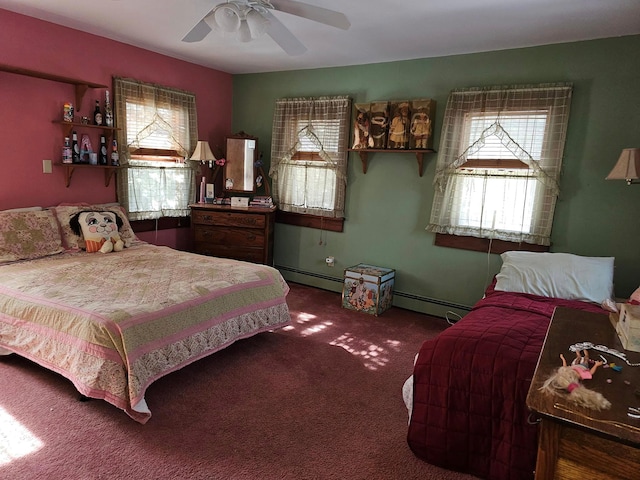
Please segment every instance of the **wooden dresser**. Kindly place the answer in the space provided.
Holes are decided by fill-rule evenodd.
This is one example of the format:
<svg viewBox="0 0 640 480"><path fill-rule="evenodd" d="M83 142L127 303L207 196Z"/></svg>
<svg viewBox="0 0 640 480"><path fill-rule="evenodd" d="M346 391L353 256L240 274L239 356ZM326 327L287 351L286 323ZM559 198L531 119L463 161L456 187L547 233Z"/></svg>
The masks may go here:
<svg viewBox="0 0 640 480"><path fill-rule="evenodd" d="M640 367L629 366L615 355L603 354L607 362L622 366L622 370L617 372L610 368L599 367L592 380L585 380L585 386L601 393L613 404L610 410L597 411L577 406L558 395L550 395L538 390L552 371L561 365L560 353L570 362L576 355L567 349L578 342L588 342L624 352L630 362L640 362L640 353L623 350L616 333L606 314L600 314L565 308L557 308L553 316L530 388L527 399L527 406L542 418L535 478L546 480L556 479L583 480L589 479L608 480L634 480L640 478L640 420L627 417L627 407L640 407L640 397L635 393L640 387ZM601 352L589 350L591 359L598 360Z"/></svg>
<svg viewBox="0 0 640 480"><path fill-rule="evenodd" d="M196 253L271 265L273 264L273 249L274 227L276 207L256 207L236 208L227 206L208 204L191 204L191 226L194 238L194 252Z"/></svg>

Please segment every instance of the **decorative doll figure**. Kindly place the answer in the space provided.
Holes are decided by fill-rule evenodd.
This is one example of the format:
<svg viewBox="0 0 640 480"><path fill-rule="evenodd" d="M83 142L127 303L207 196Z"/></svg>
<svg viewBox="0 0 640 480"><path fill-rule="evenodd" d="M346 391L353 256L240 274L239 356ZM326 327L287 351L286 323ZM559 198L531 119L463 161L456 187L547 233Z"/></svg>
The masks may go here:
<svg viewBox="0 0 640 480"><path fill-rule="evenodd" d="M364 105L356 105L356 114L354 130L354 140L352 148L355 149L361 149L372 148L374 145L373 139L370 134L371 125L370 120L370 114L368 110L366 110Z"/></svg>
<svg viewBox="0 0 640 480"><path fill-rule="evenodd" d="M427 147L429 138L431 134L431 122L427 113L419 111L413 114L410 131L413 142L413 148L420 149L426 149Z"/></svg>
<svg viewBox="0 0 640 480"><path fill-rule="evenodd" d="M562 365L548 378L540 389L549 393L563 395L570 401L584 407L596 410L610 409L611 404L601 393L588 389L581 384L582 380L591 379L596 370L604 363L601 361L592 362L589 358L588 351L584 349L582 356L578 350L576 356L571 365L567 365L565 357L561 354Z"/></svg>
<svg viewBox="0 0 640 480"><path fill-rule="evenodd" d="M408 102L403 102L399 104L393 114L389 129L389 143L388 148L394 148L401 149L407 147L408 141L409 106Z"/></svg>
<svg viewBox="0 0 640 480"><path fill-rule="evenodd" d="M385 103L373 103L371 110L371 136L373 140L373 147L379 149L386 148L386 138L389 121L388 114L388 105Z"/></svg>

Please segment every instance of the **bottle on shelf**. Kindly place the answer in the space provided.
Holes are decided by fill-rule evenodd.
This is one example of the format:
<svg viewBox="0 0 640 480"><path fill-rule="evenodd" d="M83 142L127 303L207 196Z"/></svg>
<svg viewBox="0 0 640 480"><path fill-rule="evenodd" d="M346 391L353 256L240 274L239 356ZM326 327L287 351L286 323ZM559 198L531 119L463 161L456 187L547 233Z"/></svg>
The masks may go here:
<svg viewBox="0 0 640 480"><path fill-rule="evenodd" d="M68 102L66 102L63 107L63 120L66 122L73 122L74 120L74 108L72 103Z"/></svg>
<svg viewBox="0 0 640 480"><path fill-rule="evenodd" d="M110 102L110 97L109 92L107 89L105 93L104 115L105 125L108 127L113 127L114 123L113 118L113 113L112 108Z"/></svg>
<svg viewBox="0 0 640 480"><path fill-rule="evenodd" d="M105 135L100 135L100 145L98 163L101 165L108 165L108 163L107 148Z"/></svg>
<svg viewBox="0 0 640 480"><path fill-rule="evenodd" d="M78 141L77 135L76 131L72 131L72 163L81 163L80 151Z"/></svg>
<svg viewBox="0 0 640 480"><path fill-rule="evenodd" d="M65 164L69 164L73 163L72 155L72 151L69 137L65 137L64 141L64 145L62 149L62 163Z"/></svg>
<svg viewBox="0 0 640 480"><path fill-rule="evenodd" d="M102 125L103 121L103 117L101 112L99 100L95 100L94 119L94 124L97 125Z"/></svg>
<svg viewBox="0 0 640 480"><path fill-rule="evenodd" d="M114 138L112 142L111 163L111 165L115 166L119 166L119 156L118 149L117 140Z"/></svg>

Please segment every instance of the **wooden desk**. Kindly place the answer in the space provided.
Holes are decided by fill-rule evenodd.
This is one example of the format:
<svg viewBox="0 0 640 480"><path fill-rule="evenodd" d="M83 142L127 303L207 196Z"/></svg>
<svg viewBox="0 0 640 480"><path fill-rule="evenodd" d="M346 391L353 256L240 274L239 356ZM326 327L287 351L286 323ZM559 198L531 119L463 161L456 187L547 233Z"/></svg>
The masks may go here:
<svg viewBox="0 0 640 480"><path fill-rule="evenodd" d="M634 391L640 388L640 367L631 367L615 356L602 354L610 362L623 367L621 373L608 368L599 368L592 379L586 381L585 386L601 393L612 403L612 409L600 412L575 405L562 396L545 393L538 390L554 369L561 365L559 354L563 353L569 364L576 354L567 349L577 342L590 342L595 345L602 345L624 352L631 363L640 362L640 353L624 351L607 315L559 307L553 315L527 398L527 406L541 417L541 423L535 480L566 479L584 480L589 479L607 480L620 479L636 480L640 478L640 419L633 419L627 416L627 406L640 406L640 396L635 396ZM590 349L589 354L592 359L599 359L600 352Z"/></svg>

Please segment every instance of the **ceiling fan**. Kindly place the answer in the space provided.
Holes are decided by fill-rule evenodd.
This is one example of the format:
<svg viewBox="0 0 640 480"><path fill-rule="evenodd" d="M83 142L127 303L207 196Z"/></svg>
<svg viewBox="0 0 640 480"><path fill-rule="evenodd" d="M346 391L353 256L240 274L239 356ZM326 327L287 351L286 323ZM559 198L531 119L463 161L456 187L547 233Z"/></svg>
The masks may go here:
<svg viewBox="0 0 640 480"><path fill-rule="evenodd" d="M182 42L197 42L202 40L213 30L238 34L239 41L248 42L266 33L288 54L293 56L305 53L307 49L293 34L290 30L273 15L272 11L279 11L320 23L345 30L349 29L350 23L346 16L342 13L293 0L230 0L217 5L184 36Z"/></svg>

